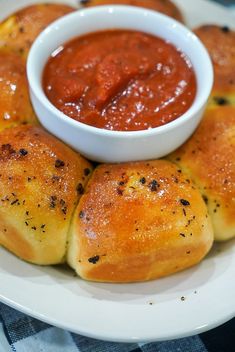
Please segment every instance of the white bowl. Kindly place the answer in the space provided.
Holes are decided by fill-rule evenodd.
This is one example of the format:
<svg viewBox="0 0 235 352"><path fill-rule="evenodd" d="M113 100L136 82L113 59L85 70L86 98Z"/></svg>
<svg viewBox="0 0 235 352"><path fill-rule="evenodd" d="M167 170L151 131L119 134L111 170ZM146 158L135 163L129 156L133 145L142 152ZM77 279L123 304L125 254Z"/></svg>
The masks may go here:
<svg viewBox="0 0 235 352"><path fill-rule="evenodd" d="M91 160L102 162L120 162L161 158L175 149L188 139L199 123L206 105L211 89L213 81L213 68L208 53L198 38L189 30L177 21L156 12L135 7L127 6L102 6L77 11L57 20L46 28L35 41L30 51L27 64L27 72L30 88L31 99L35 110L42 125L53 134ZM182 50L191 60L197 78L197 93L193 105L180 117L165 125L148 130L124 132L101 129L81 123L68 117L56 108L47 98L42 87L42 75L45 64L53 51L70 39L87 33L105 29L112 29L114 28L130 29L148 33L166 39Z"/></svg>

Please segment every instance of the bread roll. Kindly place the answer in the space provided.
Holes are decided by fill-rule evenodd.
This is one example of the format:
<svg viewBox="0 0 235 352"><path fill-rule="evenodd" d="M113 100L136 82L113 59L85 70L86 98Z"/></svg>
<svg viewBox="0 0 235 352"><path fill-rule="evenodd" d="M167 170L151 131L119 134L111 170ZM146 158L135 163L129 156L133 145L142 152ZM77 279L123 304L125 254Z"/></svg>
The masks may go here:
<svg viewBox="0 0 235 352"><path fill-rule="evenodd" d="M169 0L163 0L165 1L159 0L80 0L80 4L85 7L113 4L118 5L126 5L137 6L146 8L157 11L174 18L175 19L181 22L184 22L182 14L178 7L171 1Z"/></svg>
<svg viewBox="0 0 235 352"><path fill-rule="evenodd" d="M232 101L235 105L235 32L230 29L226 26L221 27L214 25L205 25L200 27L195 30L196 35L200 38L208 50L211 57L214 69L214 83L212 95L216 98L214 103L221 102L221 106L225 104L226 100L218 99L226 96L228 102Z"/></svg>
<svg viewBox="0 0 235 352"><path fill-rule="evenodd" d="M226 240L235 236L235 142L235 108L231 106L220 106L220 107L208 109L199 127L191 138L181 147L168 158L177 163L182 169L186 173L191 177L200 189L209 210L213 223L216 240Z"/></svg>
<svg viewBox="0 0 235 352"><path fill-rule="evenodd" d="M38 35L45 27L58 18L64 15L69 13L74 10L72 7L66 5L58 4L36 4L24 8L9 17L4 21L0 25L0 47L4 47L14 51L21 54L26 59L29 50L33 42Z"/></svg>
<svg viewBox="0 0 235 352"><path fill-rule="evenodd" d="M209 210L212 220L214 228L216 240L226 240L235 236L235 160L234 156L235 152L235 88L235 32L225 26L221 27L213 25L206 25L194 30L208 50L213 62L215 79L210 102L202 121L199 127L190 139L180 148L168 158L177 163L194 181L200 189Z"/></svg>
<svg viewBox="0 0 235 352"><path fill-rule="evenodd" d="M29 96L28 88L28 84L26 76L25 68L25 64L22 58L18 55L14 53L8 52L0 48L0 131L6 128L12 127L21 124L37 124L37 120L32 107Z"/></svg>
<svg viewBox="0 0 235 352"><path fill-rule="evenodd" d="M60 263L64 261L68 237L68 232L72 214L89 176L91 172L91 165L86 160L39 127L24 126L3 130L0 134L0 244L24 260L41 265Z"/></svg>
<svg viewBox="0 0 235 352"><path fill-rule="evenodd" d="M93 281L114 282L130 282L150 280L171 274L189 267L199 262L207 253L211 247L213 240L212 228L205 204L199 192L188 178L184 176L174 164L163 160L147 162L140 162L112 165L99 165L89 182L85 193L81 198L73 218L71 229L67 260L69 264L82 278Z"/></svg>

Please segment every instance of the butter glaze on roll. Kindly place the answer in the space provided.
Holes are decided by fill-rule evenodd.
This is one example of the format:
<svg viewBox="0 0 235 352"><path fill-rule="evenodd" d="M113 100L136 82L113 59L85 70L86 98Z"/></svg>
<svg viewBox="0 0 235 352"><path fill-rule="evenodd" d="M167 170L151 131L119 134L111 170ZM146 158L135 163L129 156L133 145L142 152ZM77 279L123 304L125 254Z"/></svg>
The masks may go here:
<svg viewBox="0 0 235 352"><path fill-rule="evenodd" d="M37 119L33 110L30 99L29 95L28 86L25 69L25 64L22 58L18 55L12 52L7 52L6 50L0 49L0 131L6 128L13 127L22 124L31 124L33 125L38 124Z"/></svg>
<svg viewBox="0 0 235 352"><path fill-rule="evenodd" d="M181 147L168 158L177 163L195 182L200 189L205 201L208 206L209 212L213 222L216 240L226 240L235 236L235 142L235 108L231 106L223 106L207 110L199 127L191 138Z"/></svg>
<svg viewBox="0 0 235 352"><path fill-rule="evenodd" d="M24 8L16 12L3 21L0 25L0 46L12 51L19 53L25 58L26 58L29 50L33 42L41 31L46 27L52 22L62 16L74 11L74 8L66 5L60 4L36 4Z"/></svg>
<svg viewBox="0 0 235 352"><path fill-rule="evenodd" d="M201 40L206 47L211 57L214 69L214 84L213 88L212 95L216 98L214 102L216 103L220 100L221 105L225 105L226 101L235 105L235 32L226 26L221 27L214 25L204 25L194 30L195 33ZM226 96L226 100L217 99Z"/></svg>
<svg viewBox="0 0 235 352"><path fill-rule="evenodd" d="M34 263L43 265L60 263L64 261L68 238L68 232L72 215L76 205L91 172L91 167L90 163L52 136L39 127L22 126L8 129L0 133L0 244L22 259Z"/></svg>
<svg viewBox="0 0 235 352"><path fill-rule="evenodd" d="M189 267L199 262L207 253L211 247L213 240L213 234L210 219L204 202L199 192L188 178L184 176L174 164L163 160L147 162L141 162L113 165L100 165L94 172L89 182L85 193L81 198L73 218L71 229L67 260L70 265L82 278L93 281L114 282L130 282L150 280L171 274Z"/></svg>
<svg viewBox="0 0 235 352"><path fill-rule="evenodd" d="M210 101L206 112L198 128L190 139L181 147L177 151L170 155L169 159L177 163L195 182L200 189L209 210L215 233L215 239L220 241L227 240L235 236L235 126L235 32L225 26L221 27L213 25L204 25L194 31L202 41L208 50L213 62L215 79Z"/></svg>

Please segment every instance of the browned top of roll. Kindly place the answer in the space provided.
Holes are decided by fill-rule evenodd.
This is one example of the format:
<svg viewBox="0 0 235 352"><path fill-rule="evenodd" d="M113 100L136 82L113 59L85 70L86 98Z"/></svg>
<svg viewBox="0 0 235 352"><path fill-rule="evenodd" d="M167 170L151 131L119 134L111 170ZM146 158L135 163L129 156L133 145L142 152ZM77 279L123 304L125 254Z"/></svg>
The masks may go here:
<svg viewBox="0 0 235 352"><path fill-rule="evenodd" d="M221 27L214 25L205 25L195 29L195 33L202 41L208 50L212 60L214 68L215 73L214 82L214 88L213 86L214 93L218 93L222 92L223 94L231 92L235 94L235 32L227 27L228 26Z"/></svg>
<svg viewBox="0 0 235 352"><path fill-rule="evenodd" d="M180 164L185 164L190 166L191 173L195 179L199 179L212 194L215 194L222 198L228 206L228 212L232 211L231 215L231 220L235 220L235 204L233 208L229 206L232 199L235 201L235 160L234 156L235 148L235 109L232 107L224 107L207 110L207 111L202 122L194 135L180 148L173 154L174 160Z"/></svg>
<svg viewBox="0 0 235 352"><path fill-rule="evenodd" d="M210 201L211 215L213 217L221 215L228 227L231 226L230 237L235 234L235 140L235 109L231 106L225 106L208 109L199 127L190 139L186 143L170 156L170 159L179 164L184 170L189 172L190 175L200 187L204 195L206 202ZM216 236L220 239L226 239L225 229L217 225Z"/></svg>
<svg viewBox="0 0 235 352"><path fill-rule="evenodd" d="M21 124L37 124L37 120L32 108L29 96L28 88L28 84L26 76L25 68L25 64L22 58L18 54L0 49L0 131L5 128L12 127Z"/></svg>
<svg viewBox="0 0 235 352"><path fill-rule="evenodd" d="M89 162L51 135L39 127L24 126L3 130L0 134L0 243L23 259L40 264L51 264L61 262L65 254L68 231L72 214L88 178L91 173L91 166Z"/></svg>
<svg viewBox="0 0 235 352"><path fill-rule="evenodd" d="M73 8L67 5L59 4L36 4L24 8L20 10L13 14L3 22L0 25L0 47L5 47L17 52L21 54L26 57L29 49L35 39L38 35L45 27L58 18L75 10Z"/></svg>
<svg viewBox="0 0 235 352"><path fill-rule="evenodd" d="M213 238L206 207L199 192L174 164L163 160L112 165L101 165L95 170L89 183L85 194L81 199L73 220L72 233L68 257L70 265L75 268L82 277L88 280L118 282L143 281L171 274L192 265L201 260L211 246Z"/></svg>

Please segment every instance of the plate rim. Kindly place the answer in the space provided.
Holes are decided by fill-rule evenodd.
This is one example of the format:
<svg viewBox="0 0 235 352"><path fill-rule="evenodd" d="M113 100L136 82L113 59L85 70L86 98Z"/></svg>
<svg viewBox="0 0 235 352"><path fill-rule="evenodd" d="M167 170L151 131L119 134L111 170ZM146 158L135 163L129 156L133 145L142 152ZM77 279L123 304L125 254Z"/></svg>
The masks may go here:
<svg viewBox="0 0 235 352"><path fill-rule="evenodd" d="M31 316L44 322L60 328L65 329L78 334L92 338L113 342L135 343L140 342L152 342L169 340L191 336L207 331L216 327L235 317L235 307L233 312L222 317L219 317L212 322L208 322L201 326L195 327L193 331L191 327L184 331L186 332L176 332L167 336L163 335L159 337L156 335L151 337L138 336L124 337L120 332L115 335L109 335L107 336L105 332L103 334L92 331L87 331L87 329L77 328L67 323L65 324L61 321L59 321L54 318L41 313L37 312L31 308L24 306L20 303L15 301L8 297L5 297L0 291L0 301L5 304L19 311ZM230 15L229 11L221 5L210 2L207 0L197 0L197 6L200 6L200 4L206 4L227 12L227 16L232 20L232 15ZM179 6L186 2L187 0L179 0L175 1ZM148 307L144 306L144 309L151 309L154 307ZM133 304L132 306L137 310L137 305ZM69 1L60 1L65 3ZM2 274L0 270L0 279ZM122 303L114 303L118 305ZM52 2L59 2L57 1L49 1ZM38 0L32 2L38 2ZM89 300L94 298L88 298ZM107 302L111 304L113 302Z"/></svg>

